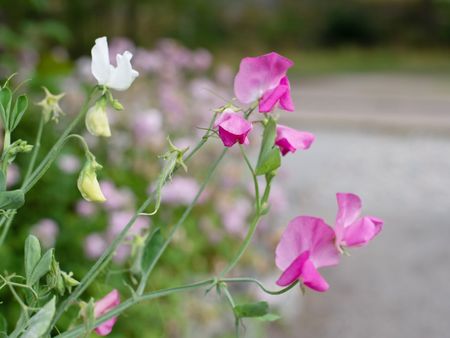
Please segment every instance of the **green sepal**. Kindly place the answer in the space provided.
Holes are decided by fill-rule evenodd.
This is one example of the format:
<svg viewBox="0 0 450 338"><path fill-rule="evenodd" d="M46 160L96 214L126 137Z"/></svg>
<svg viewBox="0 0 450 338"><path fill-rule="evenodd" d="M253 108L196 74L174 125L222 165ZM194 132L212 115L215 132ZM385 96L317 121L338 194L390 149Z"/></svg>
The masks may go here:
<svg viewBox="0 0 450 338"><path fill-rule="evenodd" d="M273 172L281 166L281 154L279 149L275 146L276 130L276 123L274 119L270 117L266 122L265 127L262 138L262 142L260 151L255 172L257 176L269 174Z"/></svg>

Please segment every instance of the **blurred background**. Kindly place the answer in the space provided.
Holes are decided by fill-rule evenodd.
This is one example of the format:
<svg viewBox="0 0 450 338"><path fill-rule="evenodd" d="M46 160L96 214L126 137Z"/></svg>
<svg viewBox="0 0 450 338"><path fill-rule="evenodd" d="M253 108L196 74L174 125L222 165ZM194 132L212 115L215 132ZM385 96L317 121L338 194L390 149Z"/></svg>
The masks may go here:
<svg viewBox="0 0 450 338"><path fill-rule="evenodd" d="M102 188L109 201L102 207L82 202L74 184L83 161L82 150L71 143L41 182L29 194L26 207L18 214L6 246L1 248L0 270L17 271L22 265L22 247L25 236L32 231L47 247L54 246L62 268L81 277L130 217L130 212L144 197L161 166L156 156L164 151L167 132L180 147L194 144L214 109L232 97L232 82L241 58L276 51L295 61L295 67L289 72L296 113L280 113L281 121L295 128L313 132L317 139L310 151L286 156L273 192L271 213L261 225L255 244L235 272L235 276L257 276L272 288L279 273L274 265L273 252L281 232L292 217L302 214L316 215L333 224L336 211L335 192L355 192L363 198L364 212L385 219L385 230L366 248L355 250L338 267L324 271L332 287L326 294L292 292L284 297L269 297L270 304L284 318L272 324L246 321L246 337L356 338L447 337L450 330L449 244L450 232L450 74L450 0L213 0L127 0L67 1L59 0L0 0L0 76L3 80L16 71L16 83L30 79L23 88L31 92L32 102L41 101L43 84L55 92L67 92L62 104L67 115L56 125L46 127L43 151L47 148L81 105L87 87L93 83L88 56L96 37L108 35L112 55L127 50L134 52L134 65L142 75L129 91L118 96L126 108L123 113L108 112L113 126L113 138L100 141L85 135L99 162L103 164ZM250 182L238 152L234 152L158 267L149 290L197 280L221 269L237 247L252 211ZM232 337L233 319L220 298L200 292L174 296L138 306L122 316L110 337ZM174 179L165 192L163 211L151 220L141 217L132 234L141 235L154 226L169 225L176 221L203 178L205 167L222 146L215 140L179 179ZM124 281L133 285L133 236L119 251L109 273L103 274L84 297L101 297L115 285L126 296ZM38 106L32 107L16 136L33 143L39 115ZM18 310L6 293L1 293L1 312L12 326ZM253 287L232 289L239 301L266 299ZM9 187L17 186L28 158L22 155L11 169ZM252 143L259 143L258 133L254 133Z"/></svg>

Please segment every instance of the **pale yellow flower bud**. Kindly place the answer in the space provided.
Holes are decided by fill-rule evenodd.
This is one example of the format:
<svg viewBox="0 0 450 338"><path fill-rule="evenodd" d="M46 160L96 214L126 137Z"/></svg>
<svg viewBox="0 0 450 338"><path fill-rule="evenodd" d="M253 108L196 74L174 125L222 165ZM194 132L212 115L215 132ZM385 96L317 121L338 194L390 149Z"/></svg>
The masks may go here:
<svg viewBox="0 0 450 338"><path fill-rule="evenodd" d="M108 119L105 106L102 102L98 102L97 104L90 108L87 113L85 121L86 127L89 132L90 133L95 136L106 137L110 137L111 133Z"/></svg>
<svg viewBox="0 0 450 338"><path fill-rule="evenodd" d="M103 168L94 160L89 159L85 165L80 173L77 183L78 188L83 198L88 201L93 202L105 202L106 199L101 190L96 174L96 170Z"/></svg>

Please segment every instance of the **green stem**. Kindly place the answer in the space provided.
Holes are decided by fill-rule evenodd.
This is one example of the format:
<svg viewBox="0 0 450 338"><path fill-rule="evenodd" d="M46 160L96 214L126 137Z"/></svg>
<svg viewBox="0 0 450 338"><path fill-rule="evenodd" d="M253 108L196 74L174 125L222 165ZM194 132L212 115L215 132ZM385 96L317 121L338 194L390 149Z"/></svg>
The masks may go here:
<svg viewBox="0 0 450 338"><path fill-rule="evenodd" d="M234 258L228 265L220 274L220 278L226 275L234 268L241 258L247 249L250 244L257 227L257 226L262 215L260 213L256 213L251 223L245 238L240 247L237 253Z"/></svg>
<svg viewBox="0 0 450 338"><path fill-rule="evenodd" d="M96 319L94 324L96 328L101 324L114 317L120 315L124 311L134 305L141 302L150 300L168 295L199 288L209 285L215 281L215 279L208 279L203 281L202 281L178 287L170 288L147 293L139 296L133 297L125 301L101 317ZM79 337L84 333L84 325L80 325L68 331L56 336L56 337L60 338L64 338Z"/></svg>
<svg viewBox="0 0 450 338"><path fill-rule="evenodd" d="M251 173L254 185L255 195L255 201L256 213L260 213L261 202L260 204L259 186L256 174L244 150L242 145L240 145L239 144L241 153L247 165L247 166Z"/></svg>
<svg viewBox="0 0 450 338"><path fill-rule="evenodd" d="M244 277L240 278L224 278L220 279L220 282L231 283L253 283L255 284L264 292L271 295L279 295L285 293L290 290L298 284L298 281L297 281L282 289L276 291L272 291L265 288L263 284L261 282L254 278Z"/></svg>
<svg viewBox="0 0 450 338"><path fill-rule="evenodd" d="M145 211L154 199L156 190L141 204L141 205L128 223L117 236L108 248L91 268L67 299L60 304L51 323L50 328L54 326L65 311L84 291L93 281L97 276L109 262L118 246L125 238L128 231L134 223L141 213ZM192 157L192 155L196 153L206 141L209 136L208 132L201 140L197 146L185 157L185 162ZM177 228L182 224L192 208L192 207L187 209L180 220L173 228ZM206 180L209 181L212 174L213 169L209 174ZM214 170L215 168L218 163L214 164ZM157 259L155 259L154 264L156 264ZM168 242L164 247L165 248L167 246ZM220 157L222 158L224 154ZM175 168L174 173L177 168Z"/></svg>
<svg viewBox="0 0 450 338"><path fill-rule="evenodd" d="M33 169L40 149L43 130L45 122L45 118L43 114L41 114L38 129L35 140L32 154L27 170L26 174L24 178L24 182L27 181L31 174Z"/></svg>
<svg viewBox="0 0 450 338"><path fill-rule="evenodd" d="M217 159L210 168L204 181L195 196L178 221L172 228L167 238L153 260L151 265L148 270L146 276L143 276L137 289L137 293L138 295L143 293L149 277L153 269L164 252L165 250L172 240L176 232L179 228L184 222L188 216L206 187L210 180L212 175L223 158L227 152L229 148L225 148Z"/></svg>

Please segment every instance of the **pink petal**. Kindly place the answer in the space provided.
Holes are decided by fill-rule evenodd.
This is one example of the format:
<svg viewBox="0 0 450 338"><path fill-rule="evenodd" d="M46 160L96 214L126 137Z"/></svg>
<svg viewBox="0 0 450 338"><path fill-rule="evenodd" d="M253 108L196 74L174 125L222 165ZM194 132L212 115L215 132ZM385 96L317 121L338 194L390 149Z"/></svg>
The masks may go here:
<svg viewBox="0 0 450 338"><path fill-rule="evenodd" d="M219 135L225 146L230 147L237 142L241 144L248 144L248 140L247 136L252 129L253 129L253 125L238 114L233 112L225 111L219 116L215 124L215 127L218 127Z"/></svg>
<svg viewBox="0 0 450 338"><path fill-rule="evenodd" d="M115 289L94 304L94 314L95 318L98 318L105 314L116 307L120 304L120 293ZM96 333L102 336L108 335L111 331L118 317L114 317L99 325L95 330Z"/></svg>
<svg viewBox="0 0 450 338"><path fill-rule="evenodd" d="M282 287L287 286L291 284L296 280L299 279L301 274L302 274L303 268L304 263L308 260L309 256L309 251L305 251L296 258L282 274L278 280L277 280L276 284Z"/></svg>
<svg viewBox="0 0 450 338"><path fill-rule="evenodd" d="M281 79L280 84L281 85L286 85L288 89L286 93L280 99L280 104L281 108L287 111L291 112L295 110L295 108L292 100L290 87L290 83L287 76Z"/></svg>
<svg viewBox="0 0 450 338"><path fill-rule="evenodd" d="M245 58L241 61L239 71L235 77L234 86L235 95L239 101L245 104L251 103L259 99L268 91L280 84L280 80L285 76L288 69L293 65L292 61L274 52L256 57L249 57Z"/></svg>
<svg viewBox="0 0 450 338"><path fill-rule="evenodd" d="M327 282L319 273L314 265L311 260L306 260L303 265L303 269L300 278L305 286L307 286L316 291L320 292L324 292L329 289L329 285Z"/></svg>
<svg viewBox="0 0 450 338"><path fill-rule="evenodd" d="M275 143L280 149L280 150L284 156L289 152L294 153L298 149L305 150L309 149L311 145L314 141L315 137L312 133L299 131L280 124L277 127L277 133Z"/></svg>
<svg viewBox="0 0 450 338"><path fill-rule="evenodd" d="M345 228L344 235L342 243L346 246L351 247L359 247L364 246L371 240L381 231L383 224L383 220L373 217L366 216L360 219L355 222L349 226Z"/></svg>
<svg viewBox="0 0 450 338"><path fill-rule="evenodd" d="M266 92L264 94L259 102L259 112L266 113L273 111L277 104L280 100L288 91L289 90L287 86L279 85L273 89Z"/></svg>
<svg viewBox="0 0 450 338"><path fill-rule="evenodd" d="M338 213L337 211L335 230L338 243L341 241L344 233L344 228L355 222L359 216L361 211L362 206L361 199L357 195L349 193L338 193L336 194L338 206Z"/></svg>
<svg viewBox="0 0 450 338"><path fill-rule="evenodd" d="M103 336L110 334L117 320L117 317L114 317L101 324L94 330L98 335Z"/></svg>
<svg viewBox="0 0 450 338"><path fill-rule="evenodd" d="M282 236L280 241L276 249L276 264L280 270L286 270L297 257L305 251L309 251L311 260L317 268L321 267L334 265L338 264L340 255L335 246L335 235L333 229L325 223L322 219L308 216L300 216L293 219L288 225Z"/></svg>

